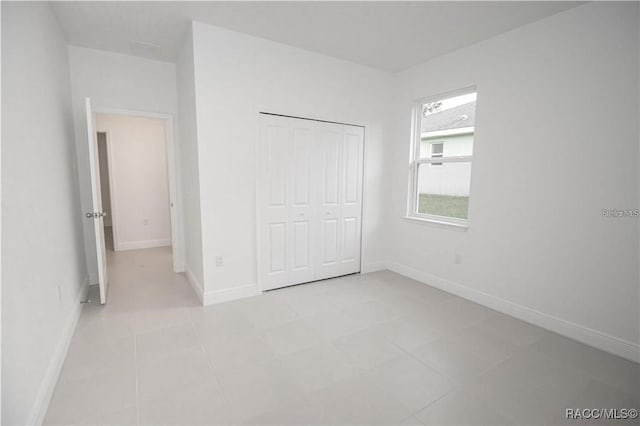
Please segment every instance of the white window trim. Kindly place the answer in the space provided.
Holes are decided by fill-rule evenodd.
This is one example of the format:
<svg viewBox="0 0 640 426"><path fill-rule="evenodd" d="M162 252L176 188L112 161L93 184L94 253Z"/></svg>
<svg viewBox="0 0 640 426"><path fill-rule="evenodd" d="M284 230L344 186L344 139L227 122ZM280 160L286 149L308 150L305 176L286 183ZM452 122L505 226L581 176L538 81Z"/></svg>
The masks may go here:
<svg viewBox="0 0 640 426"><path fill-rule="evenodd" d="M421 133L421 138L435 138L447 136L454 136L474 133L475 127L473 126L468 126L468 127L444 130L427 132Z"/></svg>
<svg viewBox="0 0 640 426"><path fill-rule="evenodd" d="M422 107L423 104L437 100L477 91L477 87L473 86L455 91L441 94L418 100L414 103L412 114L411 149L410 154L409 177L409 189L407 211L405 218L411 221L417 221L467 229L469 226L470 217L464 219L428 214L422 213L418 213L418 198L417 194L418 184L418 169L420 164L428 164L433 161L429 158L420 158ZM438 157L436 162L440 163L453 162L468 162L472 163L473 155L468 156L446 157Z"/></svg>

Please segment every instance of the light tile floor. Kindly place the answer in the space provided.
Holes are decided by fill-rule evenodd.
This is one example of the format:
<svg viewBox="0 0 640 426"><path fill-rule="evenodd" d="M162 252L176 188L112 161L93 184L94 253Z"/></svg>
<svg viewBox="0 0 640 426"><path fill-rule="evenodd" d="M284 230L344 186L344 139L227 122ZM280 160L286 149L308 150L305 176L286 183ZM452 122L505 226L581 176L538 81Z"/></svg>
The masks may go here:
<svg viewBox="0 0 640 426"><path fill-rule="evenodd" d="M441 425L580 424L564 418L566 408L638 408L640 397L640 366L390 272L350 276L274 291L255 297L202 308L183 275L171 272L171 254L168 248L109 253L110 288L108 305L85 305L44 423L49 424L154 424L390 424ZM637 424L618 420L611 424ZM607 423L590 420L588 424Z"/></svg>

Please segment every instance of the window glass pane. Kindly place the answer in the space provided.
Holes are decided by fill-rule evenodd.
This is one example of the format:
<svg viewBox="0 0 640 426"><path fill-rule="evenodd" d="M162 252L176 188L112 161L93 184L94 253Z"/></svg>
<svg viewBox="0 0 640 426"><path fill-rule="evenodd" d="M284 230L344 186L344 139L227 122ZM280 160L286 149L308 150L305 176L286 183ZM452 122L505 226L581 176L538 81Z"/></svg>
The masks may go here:
<svg viewBox="0 0 640 426"><path fill-rule="evenodd" d="M428 158L433 154L441 154L445 157L458 156L471 156L473 152L473 138L475 126L475 110L477 94L474 92L463 95L451 97L423 104L422 109L420 132L420 141L419 158ZM441 144L442 148L437 146Z"/></svg>
<svg viewBox="0 0 640 426"><path fill-rule="evenodd" d="M432 164L420 164L418 169L417 192L417 213L464 219L468 219L468 209L471 167L471 162L446 162L436 166Z"/></svg>

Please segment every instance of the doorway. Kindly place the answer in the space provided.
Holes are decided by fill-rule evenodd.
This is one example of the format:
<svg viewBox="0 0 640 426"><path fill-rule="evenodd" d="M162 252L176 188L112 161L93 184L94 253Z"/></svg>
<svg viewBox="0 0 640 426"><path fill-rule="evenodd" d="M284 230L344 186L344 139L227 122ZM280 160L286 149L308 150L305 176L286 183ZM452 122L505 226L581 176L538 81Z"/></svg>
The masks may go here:
<svg viewBox="0 0 640 426"><path fill-rule="evenodd" d="M102 203L104 234L104 247L108 254L146 248L167 248L171 254L173 272L184 272L184 246L182 238L181 215L179 200L178 169L174 136L173 116L167 114L96 107L89 106L88 110L93 116L92 128L97 141L96 158L99 164L99 185L102 190L100 197Z"/></svg>
<svg viewBox="0 0 640 426"><path fill-rule="evenodd" d="M121 251L172 246L171 217L171 203L167 154L167 138L164 120L156 118L97 113L95 118L98 144L98 153L100 165L101 196L104 215L105 245L109 249L109 237L113 239L113 251L117 252Z"/></svg>

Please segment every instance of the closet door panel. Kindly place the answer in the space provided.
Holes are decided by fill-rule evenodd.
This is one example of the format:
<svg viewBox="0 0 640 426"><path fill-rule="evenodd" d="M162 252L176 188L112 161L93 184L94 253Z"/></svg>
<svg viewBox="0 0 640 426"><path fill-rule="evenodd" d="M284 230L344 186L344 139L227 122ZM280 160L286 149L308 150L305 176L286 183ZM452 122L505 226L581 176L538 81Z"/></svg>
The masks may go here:
<svg viewBox="0 0 640 426"><path fill-rule="evenodd" d="M317 165L314 174L318 180L318 190L319 200L316 211L319 218L316 229L318 230L320 246L317 255L316 279L320 279L337 276L339 272L340 246L340 192L341 170L342 142L343 138L341 126L327 123L318 123L316 127L316 139Z"/></svg>
<svg viewBox="0 0 640 426"><path fill-rule="evenodd" d="M266 154L267 181L268 189L267 208L285 208L287 201L288 180L289 144L288 126L283 125L268 125L266 129Z"/></svg>
<svg viewBox="0 0 640 426"><path fill-rule="evenodd" d="M344 136L344 177L343 181L344 195L343 202L345 206L359 204L360 200L360 174L361 176L360 163L361 144L357 135L347 129Z"/></svg>
<svg viewBox="0 0 640 426"><path fill-rule="evenodd" d="M289 223L290 213L289 209L290 201L290 124L288 120L281 117L261 115L261 133L259 150L260 166L260 184L261 220L260 227L261 237L260 241L262 284L264 289L278 288L289 281L290 229Z"/></svg>
<svg viewBox="0 0 640 426"><path fill-rule="evenodd" d="M348 217L343 219L342 224L342 234L343 238L342 243L342 257L341 259L342 263L356 261L359 250L359 240L357 239L358 233L357 229L359 224L358 218L354 217Z"/></svg>
<svg viewBox="0 0 640 426"><path fill-rule="evenodd" d="M310 263L310 243L309 245L311 231L309 221L294 221L292 228L293 248L292 253L293 257L292 262L292 270L297 271L309 269Z"/></svg>
<svg viewBox="0 0 640 426"><path fill-rule="evenodd" d="M287 224L283 222L273 222L268 224L268 232L267 245L269 254L267 267L269 275L285 273L286 271L286 260L287 252L286 248L287 232Z"/></svg>
<svg viewBox="0 0 640 426"><path fill-rule="evenodd" d="M363 147L364 132L362 128L353 126L344 126L344 132L342 148L342 155L343 159L342 166L340 218L340 246L339 275L360 272L361 228L362 200Z"/></svg>
<svg viewBox="0 0 640 426"><path fill-rule="evenodd" d="M337 263L338 259L338 220L334 218L324 219L322 223L323 248L322 255L322 261L321 265L328 267Z"/></svg>
<svg viewBox="0 0 640 426"><path fill-rule="evenodd" d="M291 172L290 179L292 191L292 201L290 209L291 214L290 219L291 226L290 239L290 262L291 268L289 280L289 284L294 284L311 281L315 278L315 265L313 261L315 240L314 235L313 222L314 218L313 203L317 198L313 192L312 179L312 168L314 141L312 123L307 120L291 119Z"/></svg>
<svg viewBox="0 0 640 426"><path fill-rule="evenodd" d="M293 203L294 207L309 207L311 192L311 185L310 181L311 177L312 143L312 133L310 128L296 123L291 132L292 140L292 157Z"/></svg>

